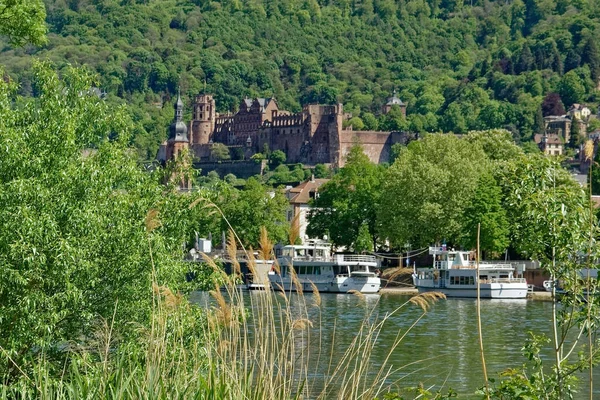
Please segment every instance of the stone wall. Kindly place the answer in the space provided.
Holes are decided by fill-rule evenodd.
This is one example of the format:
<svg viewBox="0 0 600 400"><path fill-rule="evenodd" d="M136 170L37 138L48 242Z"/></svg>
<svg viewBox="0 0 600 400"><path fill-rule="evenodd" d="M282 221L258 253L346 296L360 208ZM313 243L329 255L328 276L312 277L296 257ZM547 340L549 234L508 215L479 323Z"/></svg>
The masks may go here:
<svg viewBox="0 0 600 400"><path fill-rule="evenodd" d="M360 142L364 148L364 151L371 161L378 164L390 161L391 150L392 144L399 143L407 144L411 137L409 134L398 132L361 131L344 130L340 132L340 166L344 165L346 156L356 141Z"/></svg>
<svg viewBox="0 0 600 400"><path fill-rule="evenodd" d="M251 160L249 161L233 161L211 162L202 162L194 163L194 168L201 169L201 175L206 176L211 171L216 171L221 178L230 173L234 174L238 178L246 179L255 175L262 175L262 173L266 164L266 160L264 160L260 163Z"/></svg>

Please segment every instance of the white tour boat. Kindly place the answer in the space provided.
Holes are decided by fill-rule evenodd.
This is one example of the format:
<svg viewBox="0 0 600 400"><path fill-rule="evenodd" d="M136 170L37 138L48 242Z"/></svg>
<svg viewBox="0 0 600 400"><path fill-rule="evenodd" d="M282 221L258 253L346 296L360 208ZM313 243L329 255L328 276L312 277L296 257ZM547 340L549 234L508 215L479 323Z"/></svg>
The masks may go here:
<svg viewBox="0 0 600 400"><path fill-rule="evenodd" d="M352 290L363 293L377 293L380 289L380 279L376 271L379 266L377 258L371 255L343 254L331 254L331 244L318 240L311 240L303 245L288 245L283 247L281 256L277 258L279 274L272 270L268 276L272 289L283 291L296 291L299 284L302 291L313 291L313 283L319 292L326 292L345 293ZM292 268L296 275L297 279L292 278Z"/></svg>
<svg viewBox="0 0 600 400"><path fill-rule="evenodd" d="M528 290L527 282L522 276L524 269L524 265L513 265L509 263L497 263L479 262L479 277L477 277L477 269L476 262L470 259L470 251L457 251L443 247L430 247L428 253L434 257L433 267L415 269L413 275L413 281L416 288L421 292L429 292L434 291L443 293L448 297L477 297L477 284L479 280L481 298L519 299L526 298Z"/></svg>

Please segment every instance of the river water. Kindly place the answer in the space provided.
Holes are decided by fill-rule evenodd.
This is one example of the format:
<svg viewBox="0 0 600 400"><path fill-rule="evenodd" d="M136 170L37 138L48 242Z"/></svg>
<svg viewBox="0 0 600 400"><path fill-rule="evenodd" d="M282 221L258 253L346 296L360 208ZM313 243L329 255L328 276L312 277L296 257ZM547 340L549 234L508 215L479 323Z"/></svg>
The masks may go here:
<svg viewBox="0 0 600 400"><path fill-rule="evenodd" d="M375 320L395 311L381 330L369 361L375 372L389 355L387 364L395 370L388 381L401 391L421 384L433 392L439 390L446 391L450 388L457 392L460 399L482 398L474 393L485 384L479 347L476 305L475 299L454 299L438 300L425 314L419 306L407 303L411 296L389 294L360 296L345 294L321 294L321 307L307 307L310 318L320 321L312 327L323 341L321 348L330 349L341 354L354 338L366 316L371 315L371 320ZM501 372L509 368L518 368L526 361L520 350L531 333L551 335L552 303L548 301L530 300L481 300L481 313L484 348L488 377L499 380ZM577 398L589 398L587 386L587 371L581 378ZM600 398L600 366L594 374L596 385L594 398ZM399 333L405 335L398 347L390 353L390 347ZM552 360L550 347L542 353L549 367ZM250 296L275 295L268 293L245 292L249 301ZM204 303L208 297L198 295L193 301ZM312 294L306 294L302 304L310 303ZM325 366L321 372L326 373Z"/></svg>

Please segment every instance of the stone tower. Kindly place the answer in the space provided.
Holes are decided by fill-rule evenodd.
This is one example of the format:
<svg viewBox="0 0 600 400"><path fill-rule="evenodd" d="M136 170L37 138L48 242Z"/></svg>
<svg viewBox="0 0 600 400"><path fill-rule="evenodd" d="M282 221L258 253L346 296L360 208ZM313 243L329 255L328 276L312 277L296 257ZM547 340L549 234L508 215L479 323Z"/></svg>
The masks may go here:
<svg viewBox="0 0 600 400"><path fill-rule="evenodd" d="M388 114L391 110L393 106L399 106L403 116L406 117L406 110L407 104L405 103L397 97L396 90L394 90L392 96L387 99L387 103L383 105L382 110L382 114Z"/></svg>
<svg viewBox="0 0 600 400"><path fill-rule="evenodd" d="M174 118L172 124L170 125L169 138L167 142L166 155L166 160L170 160L174 158L184 149L189 147L188 130L186 125L183 121L183 103L179 95L174 107Z"/></svg>
<svg viewBox="0 0 600 400"><path fill-rule="evenodd" d="M193 117L191 123L191 144L208 144L215 127L215 119L216 115L215 110L215 101L211 94L200 94L196 96L193 108Z"/></svg>

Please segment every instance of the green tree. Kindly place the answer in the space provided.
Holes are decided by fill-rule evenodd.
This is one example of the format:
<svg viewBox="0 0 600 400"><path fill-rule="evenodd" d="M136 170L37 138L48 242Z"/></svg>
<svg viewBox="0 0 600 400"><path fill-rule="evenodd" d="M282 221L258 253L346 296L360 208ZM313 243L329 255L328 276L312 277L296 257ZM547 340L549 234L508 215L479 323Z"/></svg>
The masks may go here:
<svg viewBox="0 0 600 400"><path fill-rule="evenodd" d="M13 46L22 46L28 43L36 45L40 45L46 42L46 27L45 22L46 14L43 0L0 0L0 35L6 35Z"/></svg>
<svg viewBox="0 0 600 400"><path fill-rule="evenodd" d="M261 226L265 226L270 238L274 243L286 240L288 229L286 218L286 212L289 203L281 191L269 189L255 178L249 178L243 190L234 190L231 195L222 199L221 208L228 223L224 220L221 227L223 231L227 231L231 224L246 247L251 246L256 249L259 245L260 231Z"/></svg>
<svg viewBox="0 0 600 400"><path fill-rule="evenodd" d="M594 39L593 37L588 37L582 50L582 62L589 65L592 80L596 86L598 84L598 80L600 76L600 54Z"/></svg>
<svg viewBox="0 0 600 400"><path fill-rule="evenodd" d="M533 128L534 134L544 134L545 132L545 123L541 107L539 107L535 115L534 125Z"/></svg>
<svg viewBox="0 0 600 400"><path fill-rule="evenodd" d="M576 371L580 372L591 366L589 357L593 357L593 347L587 352L581 352L576 362L570 362L568 357L569 351L565 351L565 341L567 337L575 337L572 328L585 335L593 334L585 327L597 317L595 309L581 308L581 276L576 272L581 268L580 255L596 252L595 237L597 233L597 224L590 207L588 194L556 160L540 155L534 155L514 160L499 171L499 182L504 194L504 203L511 225L512 242L518 252L538 261L548 271L553 279L560 280L569 294L561 298L562 310L554 306L552 323L554 360L553 367L546 380L552 383L550 387L543 385L533 397L547 397L559 399L572 397L572 384L570 377Z"/></svg>
<svg viewBox="0 0 600 400"><path fill-rule="evenodd" d="M581 135L581 130L580 125L582 122L577 118L573 118L571 126L571 128L568 145L570 148L575 149L583 142L583 139Z"/></svg>
<svg viewBox="0 0 600 400"><path fill-rule="evenodd" d="M464 218L465 216L465 234L464 243L467 248L476 248L477 244L477 238L478 224L480 227L480 249L486 253L496 253L501 252L507 248L510 242L509 237L510 230L508 221L505 210L502 206L502 192L492 174L487 173L480 176L477 187L471 202L465 209Z"/></svg>
<svg viewBox="0 0 600 400"><path fill-rule="evenodd" d="M309 214L307 234L312 237L321 237L327 234L335 246L346 246L356 250L360 230L363 223L367 228L375 249L378 239L376 225L376 212L380 195L381 175L381 169L376 165L370 162L369 158L364 154L362 146L356 144L351 149L347 157L345 165L329 182L322 186L318 196L312 204L313 208Z"/></svg>
<svg viewBox="0 0 600 400"><path fill-rule="evenodd" d="M190 206L196 197L176 194L175 187L161 184L162 171L151 174L141 168L134 153L127 148L133 124L122 107L116 109L90 92L93 77L81 70L66 68L61 72L62 79L46 64L35 63L34 70L35 99L17 96L15 86L0 79L0 236L0 345L3 350L0 360L0 381L20 373L5 358L9 355L22 370L29 371L38 354L59 362L67 352L57 350L57 345L89 336L94 322L101 318L112 321L111 326L116 335L127 338L138 330L137 326L147 326L152 304L152 284L166 286L175 291L190 289L184 278L191 266L183 262L182 244L193 230L189 223L202 208Z"/></svg>
<svg viewBox="0 0 600 400"><path fill-rule="evenodd" d="M354 246L353 250L357 253L373 252L373 241L367 223L363 222L360 227Z"/></svg>
<svg viewBox="0 0 600 400"><path fill-rule="evenodd" d="M522 150L515 144L511 134L509 131L502 129L491 129L493 130L479 131L471 131L464 139L470 143L480 147L485 153L488 159L495 161L509 161L523 154Z"/></svg>
<svg viewBox="0 0 600 400"><path fill-rule="evenodd" d="M526 42L524 43L521 50L518 61L516 63L516 72L519 73L526 72L532 70L535 61L530 49Z"/></svg>
<svg viewBox="0 0 600 400"><path fill-rule="evenodd" d="M363 114L362 115L362 120L364 124L364 129L367 130L377 131L379 127L379 123L376 117L371 113L365 113Z"/></svg>
<svg viewBox="0 0 600 400"><path fill-rule="evenodd" d="M572 104L581 102L583 100L585 93L585 88L584 83L580 77L577 74L575 70L571 70L564 75L560 82L559 87L559 93L561 98L564 102L566 106L571 106Z"/></svg>
<svg viewBox="0 0 600 400"><path fill-rule="evenodd" d="M489 162L481 146L472 144L453 135L437 134L429 134L421 140L412 142L406 147L400 148L400 152L394 164L389 168L385 177L378 213L380 235L388 239L393 246L402 246L407 242L420 246L430 245L445 238L451 242L458 242L464 234L464 210L472 201L480 175L489 168Z"/></svg>
<svg viewBox="0 0 600 400"><path fill-rule="evenodd" d="M228 160L231 158L229 148L225 145L221 143L214 143L211 148L211 158L216 161L223 161Z"/></svg>
<svg viewBox="0 0 600 400"><path fill-rule="evenodd" d="M331 176L331 172L330 168L326 165L322 164L316 164L314 170L314 174L315 178L328 178Z"/></svg>
<svg viewBox="0 0 600 400"><path fill-rule="evenodd" d="M269 160L275 166L280 166L278 165L284 164L287 158L285 153L280 150L276 150L271 153Z"/></svg>

